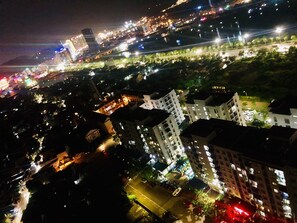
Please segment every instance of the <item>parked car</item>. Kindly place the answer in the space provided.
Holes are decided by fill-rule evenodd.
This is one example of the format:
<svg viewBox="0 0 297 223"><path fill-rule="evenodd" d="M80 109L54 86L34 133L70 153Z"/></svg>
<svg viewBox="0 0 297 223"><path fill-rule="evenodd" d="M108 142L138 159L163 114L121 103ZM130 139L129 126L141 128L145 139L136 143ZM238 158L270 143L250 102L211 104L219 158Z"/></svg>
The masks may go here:
<svg viewBox="0 0 297 223"><path fill-rule="evenodd" d="M177 196L181 190L183 188L179 187L178 188L174 190L172 194L173 196Z"/></svg>

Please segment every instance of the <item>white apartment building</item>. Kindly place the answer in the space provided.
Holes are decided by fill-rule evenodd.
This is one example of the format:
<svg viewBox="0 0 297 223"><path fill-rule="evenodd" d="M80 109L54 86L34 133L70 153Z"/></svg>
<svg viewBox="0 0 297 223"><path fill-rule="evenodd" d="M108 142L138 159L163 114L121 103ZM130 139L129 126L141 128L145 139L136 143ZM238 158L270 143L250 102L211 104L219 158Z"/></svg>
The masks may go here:
<svg viewBox="0 0 297 223"><path fill-rule="evenodd" d="M179 135L180 131L176 122L172 115L165 111L156 109L151 109L151 110L140 108L135 108L133 109L126 107L117 110L110 116L115 130L123 145L130 148L139 149L149 154L154 158L163 163L169 164L176 160L179 156L183 154L182 145Z"/></svg>
<svg viewBox="0 0 297 223"><path fill-rule="evenodd" d="M214 118L233 121L238 123L239 125L246 126L244 115L243 116L241 102L239 98L238 93L228 92L203 92L201 91L187 97L186 108L189 119L191 123L200 119L207 119Z"/></svg>
<svg viewBox="0 0 297 223"><path fill-rule="evenodd" d="M244 127L230 121L215 119L206 120L200 119L192 124L184 130L180 136L192 168L196 175L213 189L219 192L230 194L248 202L256 207L260 215L265 216L270 214L289 219L293 219L297 212L297 166L296 162L297 148L297 131L294 129L275 126L269 129L262 129L251 127Z"/></svg>
<svg viewBox="0 0 297 223"><path fill-rule="evenodd" d="M297 96L288 96L281 99L276 100L271 103L270 102L268 115L271 126L272 125L287 127L297 129Z"/></svg>
<svg viewBox="0 0 297 223"><path fill-rule="evenodd" d="M180 125L185 119L184 115L181 108L178 97L174 89L173 90L154 92L150 94L145 94L143 95L143 99L144 103L139 107L141 107L145 109L157 109L164 110L173 115L178 125Z"/></svg>

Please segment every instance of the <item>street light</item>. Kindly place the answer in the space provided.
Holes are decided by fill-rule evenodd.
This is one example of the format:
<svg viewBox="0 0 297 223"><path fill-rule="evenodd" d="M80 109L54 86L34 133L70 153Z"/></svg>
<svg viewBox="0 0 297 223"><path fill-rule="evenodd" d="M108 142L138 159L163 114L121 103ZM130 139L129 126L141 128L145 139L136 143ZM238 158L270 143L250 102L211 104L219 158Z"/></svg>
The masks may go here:
<svg viewBox="0 0 297 223"><path fill-rule="evenodd" d="M283 31L283 27L279 27L281 26L277 27L276 26L275 33L277 33L279 36Z"/></svg>
<svg viewBox="0 0 297 223"><path fill-rule="evenodd" d="M221 40L220 38L216 38L214 41L217 45L218 48L219 46L219 42L220 44Z"/></svg>
<svg viewBox="0 0 297 223"><path fill-rule="evenodd" d="M214 42L218 44L222 41L221 40L220 38L217 38L213 41L216 41Z"/></svg>
<svg viewBox="0 0 297 223"><path fill-rule="evenodd" d="M277 28L276 26L275 33L276 33L279 40L280 42L280 35L283 31L283 27L279 26Z"/></svg>
<svg viewBox="0 0 297 223"><path fill-rule="evenodd" d="M245 44L247 41L247 37L248 39L250 35L247 33L246 33L241 37L240 35L241 38L238 39L243 42Z"/></svg>

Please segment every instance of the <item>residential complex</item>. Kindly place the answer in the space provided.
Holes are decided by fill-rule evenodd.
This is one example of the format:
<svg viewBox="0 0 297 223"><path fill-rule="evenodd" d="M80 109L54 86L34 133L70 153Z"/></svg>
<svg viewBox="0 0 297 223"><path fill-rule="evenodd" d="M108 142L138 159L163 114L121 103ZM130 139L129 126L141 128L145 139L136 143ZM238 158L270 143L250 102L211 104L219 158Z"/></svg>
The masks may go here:
<svg viewBox="0 0 297 223"><path fill-rule="evenodd" d="M268 116L270 119L270 123L273 125L287 127L293 128L297 129L297 96L290 95L290 96L285 97L274 101L269 105L269 109Z"/></svg>
<svg viewBox="0 0 297 223"><path fill-rule="evenodd" d="M145 94L143 95L143 99L144 103L140 106L143 108L148 109L157 109L164 110L173 115L178 125L180 125L185 119L184 115L181 108L178 97L174 89L171 90L154 92L150 94Z"/></svg>
<svg viewBox="0 0 297 223"><path fill-rule="evenodd" d="M151 155L152 158L157 158L157 160L163 163L169 164L173 161L180 155L182 155L182 144L179 135L179 128L173 116L165 111L156 109L149 110L141 108L133 108L126 106L128 107L121 108L115 111L111 116L112 123L115 131L121 140L122 144L127 147L137 149L145 152Z"/></svg>
<svg viewBox="0 0 297 223"><path fill-rule="evenodd" d="M205 92L200 91L188 96L186 103L186 107L189 118L190 124L199 119L206 119L215 118L237 122L240 125L246 126L245 122L240 99L239 98L238 93L230 92Z"/></svg>
<svg viewBox="0 0 297 223"><path fill-rule="evenodd" d="M209 119L211 120L200 119L189 126L182 132L181 137L185 151L191 164L192 168L196 175L213 189L222 193L226 193L242 199L257 207L260 214L264 216L269 213L285 218L294 218L297 212L297 166L294 160L296 156L297 147L297 131L294 129L275 126L269 129L264 129L240 126L234 122L217 119Z"/></svg>

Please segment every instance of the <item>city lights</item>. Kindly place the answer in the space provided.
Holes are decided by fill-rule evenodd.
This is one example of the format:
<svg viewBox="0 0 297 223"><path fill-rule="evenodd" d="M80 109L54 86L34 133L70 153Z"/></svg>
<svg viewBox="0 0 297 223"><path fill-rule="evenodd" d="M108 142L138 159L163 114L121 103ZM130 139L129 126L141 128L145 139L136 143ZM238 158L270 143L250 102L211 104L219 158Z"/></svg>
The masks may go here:
<svg viewBox="0 0 297 223"><path fill-rule="evenodd" d="M284 28L280 26L278 26L277 28L276 26L275 33L277 33L278 35L281 34L283 32Z"/></svg>
<svg viewBox="0 0 297 223"><path fill-rule="evenodd" d="M230 0L208 0L200 5L190 0L177 0L170 6L161 1L132 1L122 2L111 0L105 4L99 1L82 2L46 1L42 4L21 3L17 6L4 4L7 21L0 36L1 60L13 54L19 46L16 59L4 63L0 79L0 138L3 145L0 163L0 195L0 222L90 222L107 218L109 222L125 222L124 215L132 222L201 222L229 223L274 222L268 220L279 218L288 223L294 223L297 212L296 204L297 172L296 160L297 154L297 83L297 30L293 1ZM119 21L125 17L134 20ZM143 11L148 13L137 18Z"/></svg>
<svg viewBox="0 0 297 223"><path fill-rule="evenodd" d="M0 80L0 90L4 90L8 88L9 86L9 84L6 78L4 78Z"/></svg>

